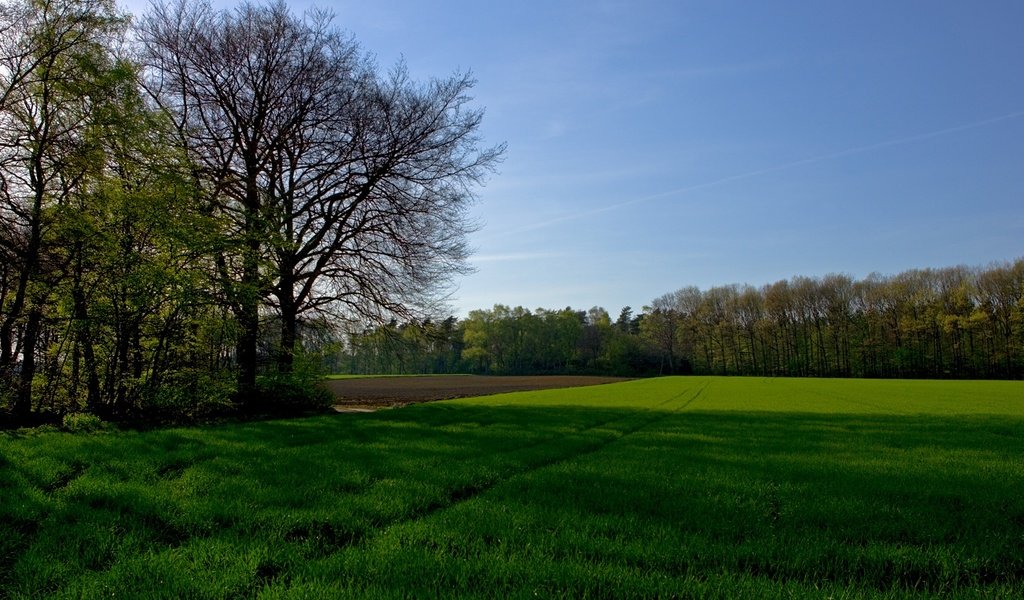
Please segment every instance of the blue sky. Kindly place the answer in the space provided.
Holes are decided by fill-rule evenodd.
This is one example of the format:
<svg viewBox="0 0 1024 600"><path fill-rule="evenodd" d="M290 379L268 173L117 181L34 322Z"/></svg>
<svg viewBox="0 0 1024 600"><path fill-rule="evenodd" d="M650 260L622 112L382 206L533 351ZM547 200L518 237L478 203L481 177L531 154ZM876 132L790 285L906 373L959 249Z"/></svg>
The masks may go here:
<svg viewBox="0 0 1024 600"><path fill-rule="evenodd" d="M864 1L860 2L602 1L337 1L321 3L386 68L401 56L418 79L470 69L479 81L473 96L487 111L482 133L489 143L508 142L507 158L481 193L472 215L484 226L473 237L475 274L460 279L452 304L457 315L497 303L547 308L605 306L614 317L624 304L638 308L683 285L762 284L797 275L895 273L909 268L983 264L1024 256L1024 2ZM312 3L293 3L298 11Z"/></svg>

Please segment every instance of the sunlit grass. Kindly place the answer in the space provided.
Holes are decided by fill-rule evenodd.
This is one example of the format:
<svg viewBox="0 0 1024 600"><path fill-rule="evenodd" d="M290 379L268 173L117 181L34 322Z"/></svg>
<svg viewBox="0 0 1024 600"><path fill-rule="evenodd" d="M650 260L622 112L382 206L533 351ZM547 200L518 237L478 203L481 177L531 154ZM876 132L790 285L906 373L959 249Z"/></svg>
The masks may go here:
<svg viewBox="0 0 1024 600"><path fill-rule="evenodd" d="M456 400L376 413L145 432L3 435L0 446L0 597L452 597L846 597L1021 597L1024 589L1024 386L1019 382L915 382L677 378Z"/></svg>

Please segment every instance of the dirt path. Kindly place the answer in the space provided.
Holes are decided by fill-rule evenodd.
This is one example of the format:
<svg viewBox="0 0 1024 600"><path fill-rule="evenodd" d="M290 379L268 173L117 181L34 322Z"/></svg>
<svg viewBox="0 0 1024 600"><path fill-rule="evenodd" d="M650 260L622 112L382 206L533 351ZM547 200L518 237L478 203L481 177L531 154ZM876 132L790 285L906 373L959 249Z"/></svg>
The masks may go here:
<svg viewBox="0 0 1024 600"><path fill-rule="evenodd" d="M621 381L626 378L587 376L490 376L456 375L455 376L381 377L329 380L325 385L339 399L334 408L339 412L365 412L372 409L399 406L415 403L464 397L488 395L509 392L596 385Z"/></svg>

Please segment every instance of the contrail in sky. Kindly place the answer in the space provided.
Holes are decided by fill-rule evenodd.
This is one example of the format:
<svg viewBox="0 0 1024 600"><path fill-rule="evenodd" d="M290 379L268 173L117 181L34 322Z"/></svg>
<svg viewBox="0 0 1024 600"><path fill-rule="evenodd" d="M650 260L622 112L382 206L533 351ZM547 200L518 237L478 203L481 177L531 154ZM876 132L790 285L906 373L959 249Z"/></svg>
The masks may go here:
<svg viewBox="0 0 1024 600"><path fill-rule="evenodd" d="M1024 111L1018 111L983 120L920 134L849 148L834 152L746 172L706 182L683 187L616 203L593 209L569 214L516 229L504 233L511 234L538 229L564 222L579 219L633 205L713 187L736 181L834 159L890 147L917 142L1017 118L1024 116Z"/></svg>

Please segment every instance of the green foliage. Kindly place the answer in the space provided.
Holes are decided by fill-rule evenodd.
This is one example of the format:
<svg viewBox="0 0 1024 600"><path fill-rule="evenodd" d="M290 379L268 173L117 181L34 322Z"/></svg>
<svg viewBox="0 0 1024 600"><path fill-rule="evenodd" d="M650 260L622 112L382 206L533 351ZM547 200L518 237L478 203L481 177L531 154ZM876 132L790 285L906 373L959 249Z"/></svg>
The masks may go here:
<svg viewBox="0 0 1024 600"><path fill-rule="evenodd" d="M0 88L19 100L0 107L8 138L0 175L6 181L29 182L29 188L5 185L0 195L5 214L21 216L5 225L3 248L26 246L4 270L0 332L0 371L22 371L17 401L55 413L86 411L109 418L138 418L147 406L167 407L184 403L155 396L177 396L179 391L153 392L167 378L175 386L173 371L216 371L222 366L206 362L204 353L189 352L190 336L210 314L208 246L218 226L201 210L189 165L166 113L149 108L139 85L139 67L124 59L119 44L128 22L110 2L82 3L62 0L6 3L0 19L21 15L2 27L6 38L0 71ZM34 60L18 60L18 51L29 52ZM22 349L21 363L17 365L13 347ZM10 281L20 282L12 295ZM17 170L35 168L31 176Z"/></svg>
<svg viewBox="0 0 1024 600"><path fill-rule="evenodd" d="M145 419L160 422L194 422L224 416L233 412L236 407L233 399L236 389L234 374L227 370L213 371L201 369L175 371L165 375L160 385L142 400L141 413Z"/></svg>
<svg viewBox="0 0 1024 600"><path fill-rule="evenodd" d="M390 324L353 335L343 357L337 363L342 371L352 373L420 373L465 372L487 374L584 373L641 376L667 374L974 379L1024 377L1024 258L987 267L913 270L887 277L872 275L858 282L845 275L791 278L757 288L747 285L717 286L704 291L690 285L656 299L636 317L627 306L615 322L598 306L587 311L514 308L499 304L490 309L471 311L467 317L445 331L442 346L431 342L429 323Z"/></svg>
<svg viewBox="0 0 1024 600"><path fill-rule="evenodd" d="M602 332L611 330L610 321L602 309L592 309L595 322L588 323L588 313L574 311L569 308L555 311L542 309L531 311L521 307L512 308L499 304L488 310L473 310L462 322L449 318L437 324L431 322L402 324L393 323L352 336L348 358L348 372L405 374L418 373L544 374L579 372L599 372Z"/></svg>
<svg viewBox="0 0 1024 600"><path fill-rule="evenodd" d="M315 353L301 352L295 355L291 372L283 373L275 371L260 376L257 380L256 397L244 399L244 410L260 413L281 414L291 414L307 411L322 411L328 409L335 401L334 395L322 385L323 373L321 368L322 356Z"/></svg>
<svg viewBox="0 0 1024 600"><path fill-rule="evenodd" d="M1019 493L1024 429L1021 383L691 378L664 378L577 389L523 393L427 404L383 412L91 436L62 434L0 435L0 597L418 597L967 598L1020 597L1024 590L1024 561L1020 553L1024 499Z"/></svg>
<svg viewBox="0 0 1024 600"><path fill-rule="evenodd" d="M319 384L319 379L304 378L293 374L286 375L276 373L260 376L257 381L257 398L248 404L247 409L259 412L266 412L283 414L306 410L323 410L329 408L335 400L332 394Z"/></svg>
<svg viewBox="0 0 1024 600"><path fill-rule="evenodd" d="M290 372L291 354L316 347L325 316L417 314L445 294L452 275L466 270L466 210L474 189L499 160L504 147L483 148L476 133L483 114L469 106L473 78L460 74L419 85L400 66L386 75L321 11L298 16L282 3L245 5L234 12L186 0L169 13L154 5L127 36L128 19L111 1L3 0L0 14L0 206L0 376L4 393L0 406L20 424L36 423L47 414L86 411L108 419L178 421L221 413L232 393L221 376L233 371L246 405L323 406L329 398L306 374ZM453 368L457 349L429 359L403 350L430 343L416 327L398 332L402 358L412 370ZM269 354L287 376L267 375L256 386L256 377ZM453 334L450 320L435 330ZM277 338L266 326L276 320Z"/></svg>
<svg viewBox="0 0 1024 600"><path fill-rule="evenodd" d="M64 430L73 433L94 432L103 430L109 427L100 417L86 413L69 413L62 418L62 426Z"/></svg>
<svg viewBox="0 0 1024 600"><path fill-rule="evenodd" d="M886 377L991 378L1024 378L1024 259L980 268L957 267L906 271L889 277L873 275L858 281L844 275L829 275L820 278L796 277L756 288L749 286L718 286L702 291L690 286L659 298L645 316L640 332L656 347L664 362L684 356L697 374Z"/></svg>

